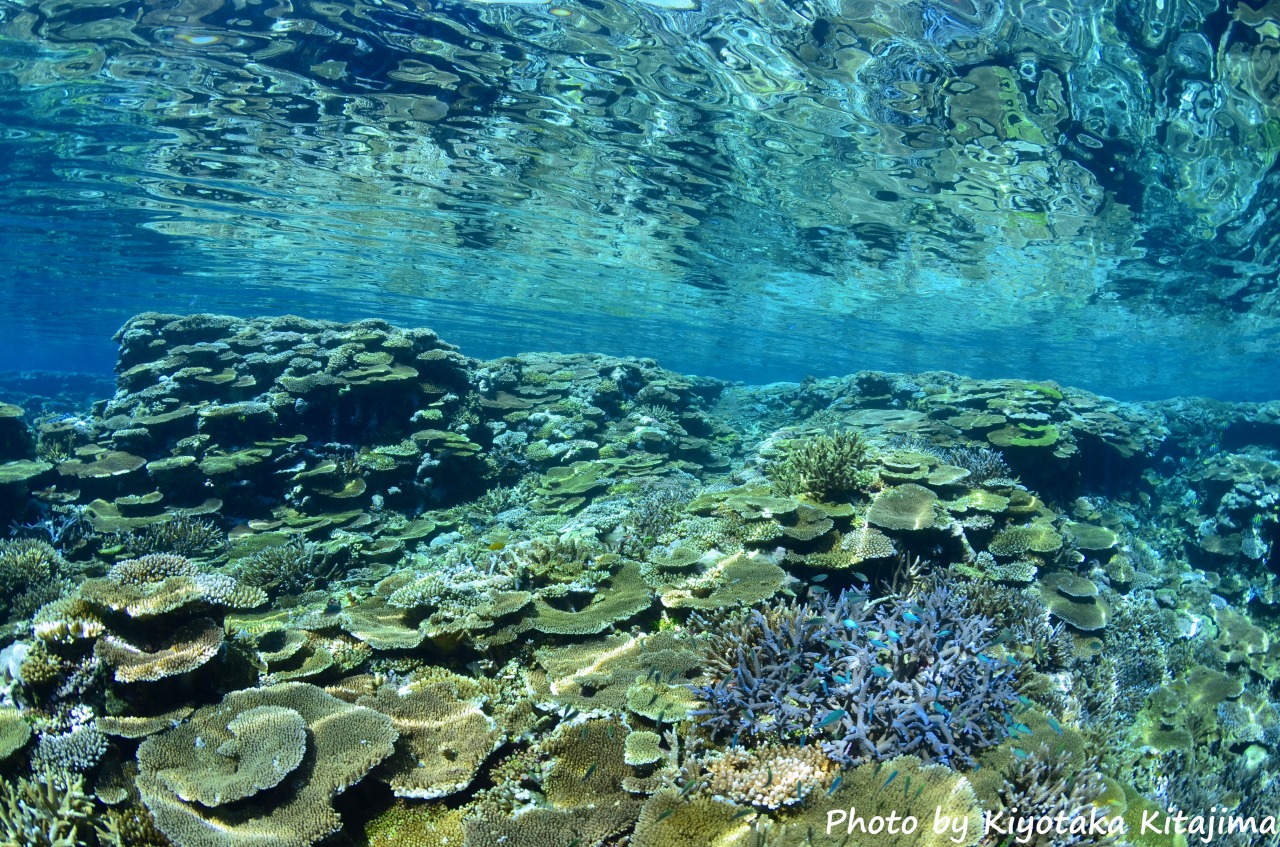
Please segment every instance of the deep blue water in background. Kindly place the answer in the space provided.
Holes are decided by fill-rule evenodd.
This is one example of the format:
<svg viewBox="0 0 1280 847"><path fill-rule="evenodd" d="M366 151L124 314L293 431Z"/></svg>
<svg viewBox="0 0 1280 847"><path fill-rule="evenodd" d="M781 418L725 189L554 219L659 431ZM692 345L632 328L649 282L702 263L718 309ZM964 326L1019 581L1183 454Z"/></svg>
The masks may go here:
<svg viewBox="0 0 1280 847"><path fill-rule="evenodd" d="M1103 3L1050 26L1032 7L843 6L712 3L680 11L615 0L581 5L298 4L293 10L9 3L0 13L0 370L110 371L115 359L110 335L134 312L280 314L429 326L473 357L541 350L647 356L677 370L757 383L875 369L1052 379L1128 400L1194 393L1228 399L1272 399L1279 379L1275 157L1280 147L1280 102L1265 84L1271 40L1266 14L1180 2L1157 7L1170 25L1155 34Z"/></svg>

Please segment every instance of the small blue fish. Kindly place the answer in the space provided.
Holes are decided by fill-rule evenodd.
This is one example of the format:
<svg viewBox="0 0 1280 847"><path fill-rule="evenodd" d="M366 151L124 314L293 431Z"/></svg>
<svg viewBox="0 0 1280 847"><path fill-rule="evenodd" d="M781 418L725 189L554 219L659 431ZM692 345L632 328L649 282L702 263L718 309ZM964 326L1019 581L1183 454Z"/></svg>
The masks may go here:
<svg viewBox="0 0 1280 847"><path fill-rule="evenodd" d="M878 648L887 650L891 649L889 645L881 640L875 639L869 639L869 643Z"/></svg>
<svg viewBox="0 0 1280 847"><path fill-rule="evenodd" d="M839 675L837 674L832 677L835 682L842 685L846 685L850 683L851 679L849 675Z"/></svg>
<svg viewBox="0 0 1280 847"><path fill-rule="evenodd" d="M947 717L950 717L951 711L936 701L932 702L932 707L938 712Z"/></svg>
<svg viewBox="0 0 1280 847"><path fill-rule="evenodd" d="M1030 699L1023 695L1018 695L1017 699L1024 707L1029 708L1033 705Z"/></svg>
<svg viewBox="0 0 1280 847"><path fill-rule="evenodd" d="M952 634L952 630L948 629L942 629L938 634L938 638L943 638L951 634Z"/></svg>
<svg viewBox="0 0 1280 847"><path fill-rule="evenodd" d="M833 649L838 649L844 646L844 643L836 639L832 638L833 639L825 639L824 642L827 646Z"/></svg>
<svg viewBox="0 0 1280 847"><path fill-rule="evenodd" d="M1024 759L1028 757L1028 753L1025 751L1018 748L1012 748L1012 751L1015 757L1019 759Z"/></svg>
<svg viewBox="0 0 1280 847"><path fill-rule="evenodd" d="M1020 723L1014 723L1011 727L1012 732L1021 732L1031 736L1033 733L1027 725Z"/></svg>
<svg viewBox="0 0 1280 847"><path fill-rule="evenodd" d="M837 709L830 712L822 721L817 724L816 728L821 729L829 726L843 719L848 713L844 710Z"/></svg>
<svg viewBox="0 0 1280 847"><path fill-rule="evenodd" d="M882 665L877 665L871 669L871 672L877 676L883 678L888 678L892 676L892 673L889 669Z"/></svg>
<svg viewBox="0 0 1280 847"><path fill-rule="evenodd" d="M858 572L854 572L852 575L853 577L863 583L869 583L869 580L865 574Z"/></svg>
<svg viewBox="0 0 1280 847"><path fill-rule="evenodd" d="M819 583L824 581L828 578L828 574L824 573L814 577L811 581L815 583Z"/></svg>
<svg viewBox="0 0 1280 847"><path fill-rule="evenodd" d="M903 612L903 618L908 621L915 623L919 623L921 619L915 614L911 612Z"/></svg>
<svg viewBox="0 0 1280 847"><path fill-rule="evenodd" d="M859 624L851 619L844 619L842 622L845 627L849 629L859 629Z"/></svg>
<svg viewBox="0 0 1280 847"><path fill-rule="evenodd" d="M1063 730L1058 721L1051 716L1047 716L1047 722L1049 726L1056 734L1061 735L1063 734Z"/></svg>
<svg viewBox="0 0 1280 847"><path fill-rule="evenodd" d="M888 630L885 634L891 640L898 643L901 639L900 635L896 632L892 630Z"/></svg>
<svg viewBox="0 0 1280 847"><path fill-rule="evenodd" d="M843 779L842 775L838 775L832 783L832 784L826 793L827 796L831 795L842 783Z"/></svg>
<svg viewBox="0 0 1280 847"><path fill-rule="evenodd" d="M883 783L882 788L888 787L894 780L898 776L899 772L896 768Z"/></svg>

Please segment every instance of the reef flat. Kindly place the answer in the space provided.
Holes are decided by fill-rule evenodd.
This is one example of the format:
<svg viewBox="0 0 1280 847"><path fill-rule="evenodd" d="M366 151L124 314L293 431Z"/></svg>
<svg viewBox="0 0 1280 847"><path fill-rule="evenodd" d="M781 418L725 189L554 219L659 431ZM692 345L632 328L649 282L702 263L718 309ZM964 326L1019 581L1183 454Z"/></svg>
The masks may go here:
<svg viewBox="0 0 1280 847"><path fill-rule="evenodd" d="M1263 832L1214 835L1217 844L1277 844L1264 822L1280 808L1276 548L1280 527L1280 403L1119 402L1049 382L864 371L845 377L755 387L673 373L652 360L558 353L473 360L428 330L362 322L142 313L121 329L116 392L80 412L9 389L0 416L0 684L0 845L623 847L1010 843L1004 820L1106 821L1093 831L1033 831L1019 844L1186 844L1177 815L1228 814L1259 823ZM910 819L919 832L855 830L853 823Z"/></svg>

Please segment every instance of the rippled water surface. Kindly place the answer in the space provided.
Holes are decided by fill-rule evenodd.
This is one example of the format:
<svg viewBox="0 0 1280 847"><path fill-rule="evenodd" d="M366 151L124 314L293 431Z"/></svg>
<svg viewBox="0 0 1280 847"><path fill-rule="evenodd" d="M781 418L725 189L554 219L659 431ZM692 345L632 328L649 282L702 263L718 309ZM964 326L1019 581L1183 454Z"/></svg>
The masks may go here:
<svg viewBox="0 0 1280 847"><path fill-rule="evenodd" d="M1275 214L1280 122L1280 6L1194 0L814 2L571 0L562 3L400 2L39 2L0 0L0 293L7 324L0 368L110 368L112 332L136 310L370 316L433 327L473 356L552 348L653 356L672 368L756 381L875 368L1054 378L1123 397L1195 393L1247 399L1274 395L1280 234Z"/></svg>

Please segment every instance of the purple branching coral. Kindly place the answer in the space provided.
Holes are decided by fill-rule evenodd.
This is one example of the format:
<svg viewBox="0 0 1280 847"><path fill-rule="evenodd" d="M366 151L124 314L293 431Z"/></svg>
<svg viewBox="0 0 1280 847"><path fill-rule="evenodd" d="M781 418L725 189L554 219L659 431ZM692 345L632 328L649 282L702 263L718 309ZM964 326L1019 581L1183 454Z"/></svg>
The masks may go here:
<svg viewBox="0 0 1280 847"><path fill-rule="evenodd" d="M695 712L712 735L747 740L817 743L831 759L850 766L903 754L956 767L972 767L974 753L1004 739L1019 701L1014 685L1015 663L990 655L994 628L989 618L963 618L949 588L940 585L913 602L895 596L869 602L866 594L853 591L804 603L791 602L716 622L695 616L699 645L717 681L690 686L705 705Z"/></svg>

